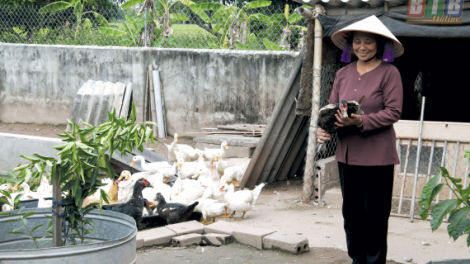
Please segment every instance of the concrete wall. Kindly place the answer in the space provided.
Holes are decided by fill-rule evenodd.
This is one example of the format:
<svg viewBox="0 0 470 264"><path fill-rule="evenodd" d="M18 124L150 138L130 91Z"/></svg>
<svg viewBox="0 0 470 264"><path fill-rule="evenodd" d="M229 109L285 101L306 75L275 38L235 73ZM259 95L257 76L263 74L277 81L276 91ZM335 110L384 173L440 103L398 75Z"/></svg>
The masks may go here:
<svg viewBox="0 0 470 264"><path fill-rule="evenodd" d="M57 151L51 147L65 144L59 139L51 138L20 135L16 134L0 133L0 145L2 149L0 152L0 175L6 175L8 171L13 169L19 165L17 164L28 164L31 162L18 156L23 155L29 157L33 157L33 154L38 154L51 157L56 157Z"/></svg>
<svg viewBox="0 0 470 264"><path fill-rule="evenodd" d="M71 109L73 99L80 86L89 79L124 83L133 82L134 98L140 118L142 116L143 94L145 87L147 66L152 64L155 70L159 70L163 85L168 129L170 133L178 132L182 134L191 131L197 131L202 127L212 127L220 124L243 123L267 123L278 100L298 53L294 52L267 52L207 50L107 47L0 44L0 120L4 122L65 124Z"/></svg>

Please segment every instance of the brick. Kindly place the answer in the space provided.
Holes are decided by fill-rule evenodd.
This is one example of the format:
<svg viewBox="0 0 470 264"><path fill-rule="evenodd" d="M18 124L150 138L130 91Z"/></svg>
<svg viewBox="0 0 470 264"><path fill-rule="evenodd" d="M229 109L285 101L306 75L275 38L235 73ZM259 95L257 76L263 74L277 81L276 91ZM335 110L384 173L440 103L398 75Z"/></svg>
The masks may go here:
<svg viewBox="0 0 470 264"><path fill-rule="evenodd" d="M165 227L159 227L161 228L157 228L139 232L137 237L145 239L144 240L144 245L142 246L149 246L162 245L166 246L171 244L171 239L178 234L170 230Z"/></svg>
<svg viewBox="0 0 470 264"><path fill-rule="evenodd" d="M233 243L233 239L230 235L224 234L216 234L212 233L210 234L205 234L202 239L205 245L218 246L229 244Z"/></svg>
<svg viewBox="0 0 470 264"><path fill-rule="evenodd" d="M204 234L205 225L202 224L197 221L189 221L185 222L176 224L168 225L165 227L176 233L177 236L193 233L202 234Z"/></svg>
<svg viewBox="0 0 470 264"><path fill-rule="evenodd" d="M263 238L263 248L268 249L279 250L291 253L296 254L304 253L309 251L309 245L308 240L306 237L294 234L280 233L274 233Z"/></svg>
<svg viewBox="0 0 470 264"><path fill-rule="evenodd" d="M237 242L254 247L258 249L263 249L263 239L264 237L273 233L277 231L267 229L244 226L242 227L244 228L239 228L233 231L232 236Z"/></svg>
<svg viewBox="0 0 470 264"><path fill-rule="evenodd" d="M217 233L222 234L233 235L232 234L234 230L244 228L244 226L232 222L222 221L218 221L214 223L207 226L205 226L205 233Z"/></svg>
<svg viewBox="0 0 470 264"><path fill-rule="evenodd" d="M172 245L175 247L185 247L193 245L200 245L203 237L201 234L191 233L193 234L188 234L180 236L173 237L172 241Z"/></svg>

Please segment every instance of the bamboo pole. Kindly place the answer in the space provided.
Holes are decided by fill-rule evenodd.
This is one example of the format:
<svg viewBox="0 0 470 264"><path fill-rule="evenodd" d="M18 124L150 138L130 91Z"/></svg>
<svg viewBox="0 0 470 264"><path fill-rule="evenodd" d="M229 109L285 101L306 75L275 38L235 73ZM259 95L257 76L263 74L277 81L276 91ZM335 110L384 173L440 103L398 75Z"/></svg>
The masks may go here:
<svg viewBox="0 0 470 264"><path fill-rule="evenodd" d="M53 247L61 247L62 245L62 220L61 218L54 215L53 216ZM53 197L57 202L61 202L61 189L59 175L60 177L58 165L56 169L55 177L53 183ZM62 211L62 206L58 206L52 210L58 215L61 215Z"/></svg>
<svg viewBox="0 0 470 264"><path fill-rule="evenodd" d="M316 134L317 127L316 123L318 115L320 100L322 53L322 26L318 18L315 18L314 50L313 75L312 103L311 112L311 116L309 130L307 153L305 169L303 178L304 182L303 187L303 195L302 200L306 203L310 203L312 195L314 192L314 168L316 152L316 143L317 139ZM315 14L319 13L323 9L321 5L315 5Z"/></svg>

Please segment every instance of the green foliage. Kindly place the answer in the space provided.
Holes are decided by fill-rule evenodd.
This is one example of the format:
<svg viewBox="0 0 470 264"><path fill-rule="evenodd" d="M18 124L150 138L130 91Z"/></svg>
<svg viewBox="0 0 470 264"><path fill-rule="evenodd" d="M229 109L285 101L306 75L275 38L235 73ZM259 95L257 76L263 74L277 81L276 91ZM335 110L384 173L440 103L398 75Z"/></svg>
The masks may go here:
<svg viewBox="0 0 470 264"><path fill-rule="evenodd" d="M441 191L446 184L454 194L457 199L447 199L436 204L432 207L431 214L432 219L430 224L433 232L439 228L442 223L445 216L449 214L447 230L449 235L454 241L464 234L468 235L467 238L467 246L470 246L470 220L467 218L470 212L470 201L469 197L470 193L470 187L464 188L461 182L462 180L450 176L446 168L442 167L440 169L440 174L434 176L423 188L420 200L419 205L424 207L420 211L420 215L423 220L427 219L433 200ZM465 152L465 158L470 159L470 149ZM445 179L445 184L436 184L440 178Z"/></svg>
<svg viewBox="0 0 470 264"><path fill-rule="evenodd" d="M263 42L267 50L282 51L283 49L283 48L279 46L275 43L270 41L266 38L263 38Z"/></svg>
<svg viewBox="0 0 470 264"><path fill-rule="evenodd" d="M58 152L56 158L39 155L32 157L22 157L31 163L17 167L13 171L17 172L17 179L27 181L37 179L43 175L50 176L52 183L57 175L58 175L64 202L73 204L66 207L67 213L66 220L68 222L67 237L78 244L77 238L79 238L82 244L86 242L84 237L92 231L86 228L92 223L84 217L99 204L90 204L85 207L82 206L85 198L95 193L103 184L97 179L105 177L117 179L110 162L111 157L116 154L127 155L126 150L132 153L132 149L144 150L143 144L151 140L153 145L155 140L151 126L157 124L150 122L136 123L136 114L135 105L132 103L132 110L129 117L118 117L114 111L108 115L109 120L97 127L83 122L84 127L80 126L72 120L69 121L71 133L66 132L59 134L64 144L54 147ZM108 202L109 196L101 191L100 208L104 201ZM44 168L52 164L50 173Z"/></svg>
<svg viewBox="0 0 470 264"><path fill-rule="evenodd" d="M19 206L21 200L22 194L18 194L13 200L10 194L6 191L1 190L0 193L9 199L7 200L1 198L1 201L9 205L15 209L14 213L12 212L0 212L0 215L6 216L10 216L17 215L19 219L14 219L3 221L6 222L21 222L22 225L15 228L9 233L12 234L22 235L23 237L26 236L32 241L33 241L37 249L39 249L41 245L48 241L44 241L40 244L38 244L38 239L33 236L33 232L43 226L43 224L36 226L30 230L27 226L27 222L28 222L27 218L31 216L35 215L35 212L29 212L22 215L21 214L25 206Z"/></svg>

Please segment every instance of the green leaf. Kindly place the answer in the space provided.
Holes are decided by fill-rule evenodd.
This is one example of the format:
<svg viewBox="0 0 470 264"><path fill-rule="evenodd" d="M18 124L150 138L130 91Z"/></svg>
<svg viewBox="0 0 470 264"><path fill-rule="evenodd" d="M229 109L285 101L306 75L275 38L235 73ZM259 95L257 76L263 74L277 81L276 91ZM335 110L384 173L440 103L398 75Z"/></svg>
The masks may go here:
<svg viewBox="0 0 470 264"><path fill-rule="evenodd" d="M14 213L8 212L0 212L0 216L4 216L15 215Z"/></svg>
<svg viewBox="0 0 470 264"><path fill-rule="evenodd" d="M444 201L443 201L435 205L432 210L431 215L433 218L431 221L431 225L432 231L435 231L442 223L444 216L450 212L453 208L457 206L458 201L455 199L449 199Z"/></svg>
<svg viewBox="0 0 470 264"><path fill-rule="evenodd" d="M77 1L75 4L75 5L74 9L73 14L77 16L77 15L81 16L83 10L83 6L81 2L82 1Z"/></svg>
<svg viewBox="0 0 470 264"><path fill-rule="evenodd" d="M21 192L20 194L19 194L14 198L14 202L15 204L20 201L20 200L23 195Z"/></svg>
<svg viewBox="0 0 470 264"><path fill-rule="evenodd" d="M94 12L94 15L95 17L101 25L105 27L109 27L109 24L107 20L100 14L96 12ZM94 127L89 124L85 124L84 122L81 122L85 125L89 127L94 129Z"/></svg>
<svg viewBox="0 0 470 264"><path fill-rule="evenodd" d="M55 2L48 5L47 5L39 10L39 14L43 14L51 12L55 12L59 11L64 10L72 6L72 4L67 2L61 1L59 2Z"/></svg>
<svg viewBox="0 0 470 264"><path fill-rule="evenodd" d="M157 124L153 122L145 122L144 124L152 126L157 126Z"/></svg>
<svg viewBox="0 0 470 264"><path fill-rule="evenodd" d="M5 191L1 190L3 191L0 191L0 193L1 193L9 199L11 200L11 196L9 192Z"/></svg>
<svg viewBox="0 0 470 264"><path fill-rule="evenodd" d="M20 220L18 219L10 219L12 220L8 220L2 221L2 223L15 222Z"/></svg>
<svg viewBox="0 0 470 264"><path fill-rule="evenodd" d="M191 4L191 9L199 9L205 11L211 10L215 11L221 8L224 8L225 6L221 4L217 3L196 3L192 5Z"/></svg>
<svg viewBox="0 0 470 264"><path fill-rule="evenodd" d="M18 209L18 214L20 214L25 207L26 206L20 206Z"/></svg>
<svg viewBox="0 0 470 264"><path fill-rule="evenodd" d="M30 169L26 169L25 171L26 171L25 181L28 182L30 179L32 175L32 173Z"/></svg>
<svg viewBox="0 0 470 264"><path fill-rule="evenodd" d="M458 239L459 236L463 234L464 229L459 226L465 221L467 217L470 212L470 208L468 207L463 207L451 214L449 218L449 223L450 223L447 227L448 232L450 237L451 237L455 240L454 241Z"/></svg>
<svg viewBox="0 0 470 264"><path fill-rule="evenodd" d="M24 228L24 226L20 226L15 228L11 231L15 232L18 231L23 228Z"/></svg>
<svg viewBox="0 0 470 264"><path fill-rule="evenodd" d="M19 157L26 159L32 162L36 162L34 163L39 162L40 162L40 159L33 158L22 155L19 155Z"/></svg>
<svg viewBox="0 0 470 264"><path fill-rule="evenodd" d="M44 225L45 224L40 224L42 225L39 225L35 227L31 230L31 234L33 232Z"/></svg>
<svg viewBox="0 0 470 264"><path fill-rule="evenodd" d="M253 14L251 15L250 15L248 19L251 21L255 21L268 22L272 22L271 18L270 18L267 16L263 14Z"/></svg>
<svg viewBox="0 0 470 264"><path fill-rule="evenodd" d="M231 6L232 7L219 8L221 9L217 10L215 14L210 18L209 22L213 22L220 18L225 16L228 14L234 13L234 12L238 11L238 8ZM218 24L222 22L220 20L217 24Z"/></svg>
<svg viewBox="0 0 470 264"><path fill-rule="evenodd" d="M20 166L13 169L12 172L20 171L23 170L29 166L30 166L30 164L26 164L21 166Z"/></svg>
<svg viewBox="0 0 470 264"><path fill-rule="evenodd" d="M289 24L295 24L300 21L303 17L296 12L294 13L289 17L287 21L288 21Z"/></svg>
<svg viewBox="0 0 470 264"><path fill-rule="evenodd" d="M91 30L92 26L92 22L87 18L85 18L83 24L83 28L86 29ZM85 139L84 137L80 135L81 140L84 141Z"/></svg>
<svg viewBox="0 0 470 264"><path fill-rule="evenodd" d="M108 197L110 199L112 198L102 189L100 189L100 195L107 204L110 204L109 199L108 201Z"/></svg>
<svg viewBox="0 0 470 264"><path fill-rule="evenodd" d="M19 234L24 235L27 233L23 232L15 232L11 231L13 232L9 232L7 233L14 234Z"/></svg>
<svg viewBox="0 0 470 264"><path fill-rule="evenodd" d="M271 1L254 1L246 4L243 8L246 9L252 9L257 8L266 7L271 5Z"/></svg>
<svg viewBox="0 0 470 264"><path fill-rule="evenodd" d="M10 204L6 199L2 198L0 198L0 202L3 203L8 204L6 205L10 205Z"/></svg>
<svg viewBox="0 0 470 264"><path fill-rule="evenodd" d="M132 104L131 114L130 116L131 118L135 123L136 119L136 111L135 104L133 101Z"/></svg>
<svg viewBox="0 0 470 264"><path fill-rule="evenodd" d="M189 17L183 14L173 13L171 14L170 15L171 23L173 23L181 21L188 21L189 19Z"/></svg>
<svg viewBox="0 0 470 264"><path fill-rule="evenodd" d="M126 9L138 4L142 3L146 0L130 0L125 3L121 5L121 7L122 9Z"/></svg>
<svg viewBox="0 0 470 264"><path fill-rule="evenodd" d="M79 179L75 179L73 183L72 193L74 197L75 196L76 196L78 189L80 181Z"/></svg>
<svg viewBox="0 0 470 264"><path fill-rule="evenodd" d="M34 212L29 212L25 214L24 213L23 218L27 218L28 217L37 214Z"/></svg>

